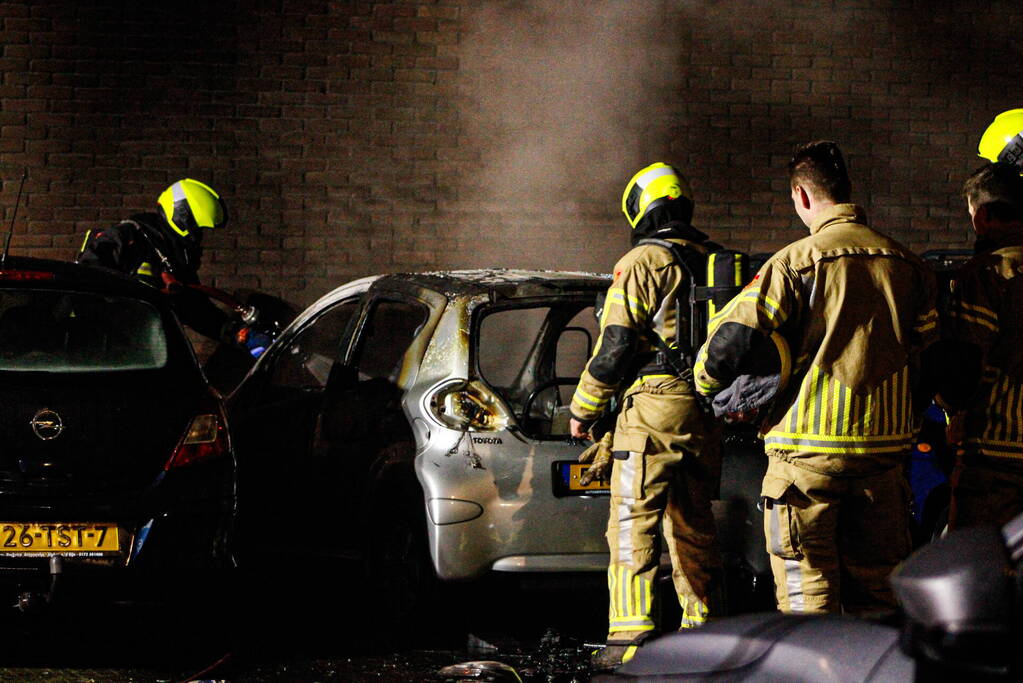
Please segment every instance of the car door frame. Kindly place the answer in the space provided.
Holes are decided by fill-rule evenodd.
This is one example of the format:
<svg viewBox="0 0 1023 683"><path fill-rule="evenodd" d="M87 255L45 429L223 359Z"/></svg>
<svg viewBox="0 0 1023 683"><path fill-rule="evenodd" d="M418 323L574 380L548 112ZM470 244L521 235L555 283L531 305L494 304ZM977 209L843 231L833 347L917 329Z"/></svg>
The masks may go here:
<svg viewBox="0 0 1023 683"><path fill-rule="evenodd" d="M362 313L367 291L380 276L371 276L356 280L333 290L303 311L282 333L260 358L244 379L228 398L229 411L234 429L241 429L245 423L253 421L252 413L260 409L259 398L273 378L280 360L297 338L331 311L352 301L356 301L357 307L345 329L335 343L335 362L343 357L341 350L351 337L352 323L358 320ZM237 455L242 472L262 465L252 463L267 457L266 453L246 453L245 439L236 437L235 443L242 446ZM250 500L269 494L260 478L261 474L249 480L255 491L239 491ZM296 447L304 450L303 458L307 461L313 456L310 452L313 440L313 433L297 435ZM271 545L271 552L291 552L296 549L284 543L279 548ZM312 409L318 415L322 409L323 387L318 398L311 402L317 402L317 407ZM312 553L316 554L316 548L306 548ZM278 452L277 457L287 457Z"/></svg>

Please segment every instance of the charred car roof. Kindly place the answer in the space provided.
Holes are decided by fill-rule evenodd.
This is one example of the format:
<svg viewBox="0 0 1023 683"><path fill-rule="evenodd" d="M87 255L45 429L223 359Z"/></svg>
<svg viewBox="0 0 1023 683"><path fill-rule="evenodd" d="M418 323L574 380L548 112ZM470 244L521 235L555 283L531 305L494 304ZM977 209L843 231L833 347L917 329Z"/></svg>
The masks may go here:
<svg viewBox="0 0 1023 683"><path fill-rule="evenodd" d="M443 294L449 298L460 296L487 295L492 293L501 298L517 298L550 295L562 292L603 290L609 285L610 275L595 273L488 268L484 269L427 272L423 273L401 273L386 275L374 282L369 291L383 289L405 291L412 291L416 289L429 289Z"/></svg>

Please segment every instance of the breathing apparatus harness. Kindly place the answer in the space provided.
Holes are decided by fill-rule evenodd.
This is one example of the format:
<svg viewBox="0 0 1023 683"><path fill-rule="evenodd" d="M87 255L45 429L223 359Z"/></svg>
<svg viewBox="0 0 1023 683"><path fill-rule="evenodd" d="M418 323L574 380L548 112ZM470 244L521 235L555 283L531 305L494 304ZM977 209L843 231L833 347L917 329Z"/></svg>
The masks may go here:
<svg viewBox="0 0 1023 683"><path fill-rule="evenodd" d="M643 333L647 339L658 351L654 364L669 366L677 376L691 384L693 380L694 350L702 344L710 317L741 291L749 275L748 257L745 253L732 250L723 249L704 254L665 239L647 237L636 241L636 246L648 244L659 246L667 250L688 278L689 287L677 289L676 299L677 321L675 347L670 346L651 327L644 327ZM689 335L682 335L682 312L688 310ZM710 408L707 399L696 393L701 406L709 412ZM729 283L724 285L715 284L720 281Z"/></svg>

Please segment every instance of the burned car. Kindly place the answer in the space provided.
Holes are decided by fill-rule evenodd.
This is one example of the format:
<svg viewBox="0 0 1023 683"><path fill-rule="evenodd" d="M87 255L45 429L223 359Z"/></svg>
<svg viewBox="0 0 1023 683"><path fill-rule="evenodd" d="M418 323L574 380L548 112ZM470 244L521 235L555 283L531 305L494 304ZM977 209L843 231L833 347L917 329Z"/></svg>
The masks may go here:
<svg viewBox="0 0 1023 683"><path fill-rule="evenodd" d="M362 279L336 289L302 312L260 359L228 402L239 455L240 532L245 553L365 558L377 576L391 568L407 573L422 558L421 572L443 580L470 579L492 572L606 572L608 558L605 531L608 513L607 483L581 484L578 456L586 445L569 437L570 398L599 333L594 304L610 284L610 276L581 273L489 269L381 276ZM755 436L732 433L720 501L715 502L723 544L738 566L751 577L769 572L756 517L756 496L765 462Z"/></svg>
<svg viewBox="0 0 1023 683"><path fill-rule="evenodd" d="M0 420L0 584L17 594L20 607L42 604L73 587L93 596L149 598L138 589L157 588L160 595L192 578L201 580L231 566L230 537L234 512L234 462L221 396L209 387L191 347L164 295L127 277L70 263L10 257L0 267L0 390L4 407Z"/></svg>

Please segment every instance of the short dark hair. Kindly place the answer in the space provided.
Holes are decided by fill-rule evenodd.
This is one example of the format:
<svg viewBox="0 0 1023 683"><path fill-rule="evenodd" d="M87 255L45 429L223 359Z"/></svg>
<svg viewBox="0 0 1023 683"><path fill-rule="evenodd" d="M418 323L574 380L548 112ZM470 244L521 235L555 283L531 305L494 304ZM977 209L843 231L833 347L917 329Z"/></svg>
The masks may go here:
<svg viewBox="0 0 1023 683"><path fill-rule="evenodd" d="M963 196L973 207L986 206L989 214L992 218L1006 222L1023 220L1023 179L1020 175L1020 168L1008 162L996 162L985 164L972 173L963 185Z"/></svg>
<svg viewBox="0 0 1023 683"><path fill-rule="evenodd" d="M833 201L841 203L848 202L851 194L851 184L843 156L837 144L831 141L822 141L808 143L798 147L788 165L790 186L806 185Z"/></svg>

